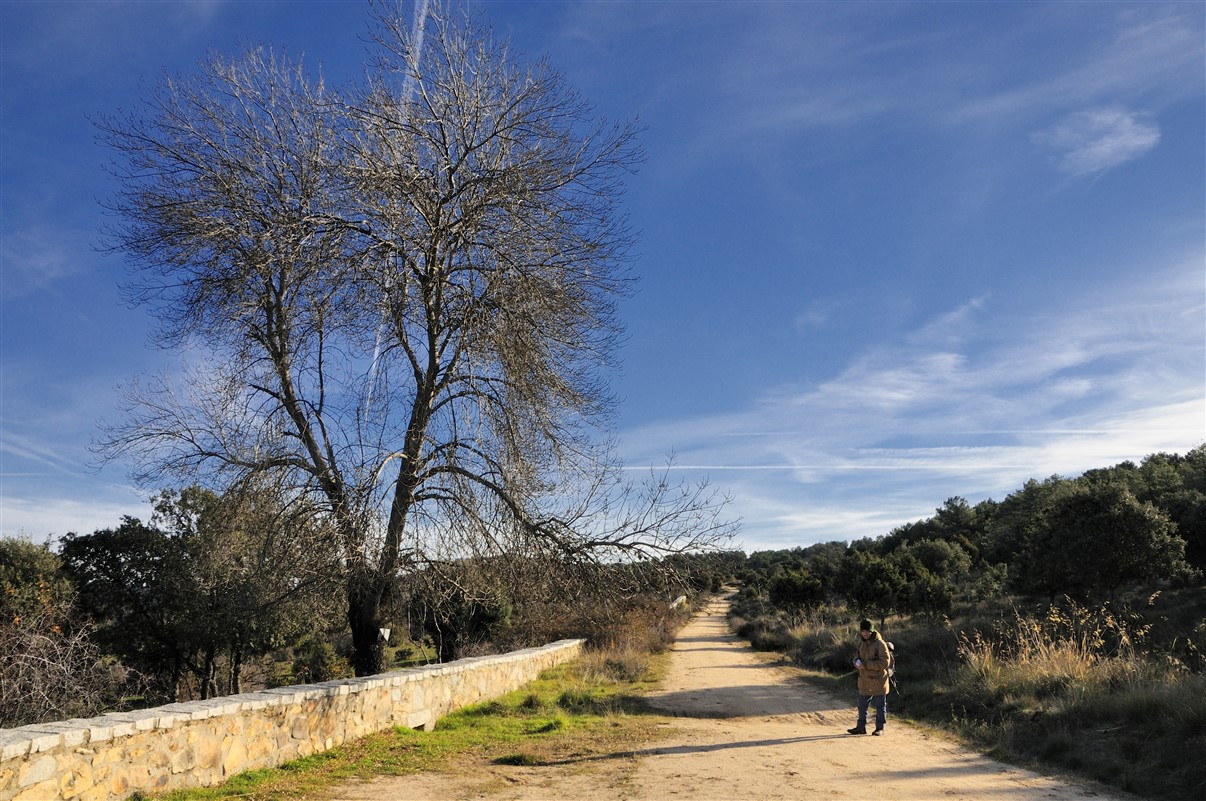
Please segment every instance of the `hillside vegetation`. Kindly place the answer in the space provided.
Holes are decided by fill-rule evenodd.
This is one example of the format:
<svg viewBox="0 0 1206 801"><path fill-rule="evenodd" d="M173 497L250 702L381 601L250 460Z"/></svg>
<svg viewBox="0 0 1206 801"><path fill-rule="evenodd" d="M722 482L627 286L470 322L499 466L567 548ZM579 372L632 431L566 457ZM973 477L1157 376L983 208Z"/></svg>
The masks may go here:
<svg viewBox="0 0 1206 801"><path fill-rule="evenodd" d="M744 583L733 607L733 627L760 649L780 651L843 693L855 693L851 663L860 618L871 617L899 655L898 688L889 700L890 712L951 729L1002 759L1069 770L1148 797L1181 799L1206 786L1206 764L1192 756L1206 751L1206 605L1206 450L1199 448L1183 456L1160 454L1087 473L1078 478L1032 481L1003 500L970 505L958 497L949 500L930 518L903 526L880 538L750 554L738 571Z"/></svg>

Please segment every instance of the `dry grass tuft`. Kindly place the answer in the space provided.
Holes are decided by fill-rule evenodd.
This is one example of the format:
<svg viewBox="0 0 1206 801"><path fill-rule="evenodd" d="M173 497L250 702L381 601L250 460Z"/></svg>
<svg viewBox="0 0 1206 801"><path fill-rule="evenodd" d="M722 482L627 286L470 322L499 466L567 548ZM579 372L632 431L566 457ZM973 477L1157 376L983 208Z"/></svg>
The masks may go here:
<svg viewBox="0 0 1206 801"><path fill-rule="evenodd" d="M1105 607L1093 610L1068 601L1067 607L1053 607L1041 618L1021 614L1015 610L1013 619L987 635L978 630L960 633L958 653L973 677L982 685L1010 694L1044 697L1071 687L1082 689L1144 685L1169 679L1168 669L1153 662L1142 647L1150 627L1129 616L1117 614Z"/></svg>

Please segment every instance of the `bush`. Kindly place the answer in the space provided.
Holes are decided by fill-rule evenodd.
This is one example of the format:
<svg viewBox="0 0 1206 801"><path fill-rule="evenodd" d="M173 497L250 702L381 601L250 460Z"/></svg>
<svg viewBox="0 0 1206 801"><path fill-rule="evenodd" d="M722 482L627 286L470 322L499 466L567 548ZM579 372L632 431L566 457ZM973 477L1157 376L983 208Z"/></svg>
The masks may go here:
<svg viewBox="0 0 1206 801"><path fill-rule="evenodd" d="M6 621L0 628L0 728L95 716L109 709L121 707L123 697L140 693L139 676L111 658L104 658L91 638L91 629L83 625L69 630L50 609L32 612L23 618Z"/></svg>
<svg viewBox="0 0 1206 801"><path fill-rule="evenodd" d="M795 632L795 642L788 654L796 664L833 673L844 673L851 669L850 664L857 640L853 633L854 629L850 627L802 627Z"/></svg>
<svg viewBox="0 0 1206 801"><path fill-rule="evenodd" d="M651 664L651 653L630 646L602 649L593 648L587 650L580 659L583 671L590 679L601 683L610 682L636 682L649 672Z"/></svg>
<svg viewBox="0 0 1206 801"><path fill-rule="evenodd" d="M1153 798L1179 799L1206 785L1206 762L1188 755L1202 752L1206 745L1206 676L1186 676L1160 684L1136 684L1123 688L1098 687L1094 689L1069 687L1065 693L1047 699L1041 711L1012 717L1002 727L1004 744L1010 754L1025 759L1039 759Z"/></svg>
<svg viewBox="0 0 1206 801"><path fill-rule="evenodd" d="M349 677L354 674L347 660L337 654L331 643L326 639L318 635L312 635L303 640L294 650L292 684L308 684Z"/></svg>

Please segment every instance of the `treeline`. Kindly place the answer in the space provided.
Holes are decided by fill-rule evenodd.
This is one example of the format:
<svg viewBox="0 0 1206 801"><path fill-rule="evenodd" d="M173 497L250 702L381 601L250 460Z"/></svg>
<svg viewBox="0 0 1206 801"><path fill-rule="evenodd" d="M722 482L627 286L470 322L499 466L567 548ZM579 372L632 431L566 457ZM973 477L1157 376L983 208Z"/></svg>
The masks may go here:
<svg viewBox="0 0 1206 801"><path fill-rule="evenodd" d="M55 550L22 539L0 539L0 727L5 727L351 676L345 572L337 544L316 516L299 504L281 504L271 492L243 490L222 495L196 487L161 493L148 522L127 516L117 527L64 536ZM395 575L377 645L386 669L505 651L577 636L603 648L631 638L633 630L652 643L668 643L682 614L669 608L674 598L720 587L707 558L680 554L655 563L605 564L529 554L427 560Z"/></svg>
<svg viewBox="0 0 1206 801"><path fill-rule="evenodd" d="M763 590L778 607L793 613L837 600L881 620L891 614L920 614L936 618L950 613L957 599L975 601L1006 592L1055 600L1064 596L1092 605L1114 599L1123 588L1138 586L1188 586L1200 582L1206 567L1206 445L1182 455L1156 453L1137 464L1128 461L1071 478L1054 476L1042 481L1032 480L1000 501L988 500L972 505L959 496L946 501L930 518L904 525L881 537L750 554L741 573L747 587Z"/></svg>

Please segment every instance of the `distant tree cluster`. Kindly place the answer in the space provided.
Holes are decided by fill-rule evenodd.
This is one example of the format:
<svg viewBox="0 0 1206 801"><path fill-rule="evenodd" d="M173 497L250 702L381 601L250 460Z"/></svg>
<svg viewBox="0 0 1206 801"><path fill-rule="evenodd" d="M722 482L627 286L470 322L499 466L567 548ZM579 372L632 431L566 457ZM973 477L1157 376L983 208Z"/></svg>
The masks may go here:
<svg viewBox="0 0 1206 801"><path fill-rule="evenodd" d="M103 711L214 697L267 687L323 681L353 675L338 552L321 514L296 503L284 503L275 487L253 484L220 495L196 486L161 492L148 522L127 516L117 527L64 536L55 550L20 539L0 539L0 727L97 715ZM504 651L576 636L602 646L623 640L629 623L663 628L662 639L672 638L670 601L718 589L744 558L743 553L683 554L637 563L565 560L531 553L429 561L423 568L397 574L387 597L380 646L385 669Z"/></svg>
<svg viewBox="0 0 1206 801"><path fill-rule="evenodd" d="M794 625L809 614L843 608L882 619L895 613L941 618L956 604L1012 593L1051 599L1066 595L1085 604L1108 601L1124 590L1200 582L1206 563L1206 450L1205 446L1181 456L1161 454L1068 478L1034 479L1002 500L975 504L953 497L926 519L901 526L883 537L774 551L683 553L631 563L572 560L535 552L436 560L395 576L382 619L391 636L380 644L387 667L506 650L572 636L607 642L626 635L618 630L626 619L656 626L671 598L717 591L736 578ZM238 692L242 689L322 680L351 674L337 546L321 515L270 485L251 483L220 495L194 486L160 494L148 523L127 517L118 527L63 538L57 553L22 540L0 540L0 715L6 725L90 714L105 709Z"/></svg>
<svg viewBox="0 0 1206 801"><path fill-rule="evenodd" d="M96 640L101 648L150 679L148 701L179 701L182 690L201 698L241 692L245 664L299 639L313 628L315 620L329 620L339 612L336 555L329 536L304 509L283 505L261 486L221 495L192 486L179 492L167 491L159 495L150 524L128 517L117 527L84 535L68 534L61 543L62 572L76 588L78 611L96 623Z"/></svg>
<svg viewBox="0 0 1206 801"><path fill-rule="evenodd" d="M948 500L929 518L902 526L881 537L846 543L832 542L801 548L753 553L747 558L742 575L747 585L789 616L829 603L844 603L862 613L883 618L892 613L939 617L949 613L957 599L973 600L1007 592L1055 599L1064 596L1083 602L1109 602L1125 587L1199 582L1206 567L1206 445L1182 455L1156 453L1137 464L1127 461L1111 467L1090 470L1077 478L1051 477L1043 481L1031 480L1001 501L986 500L973 506L957 496Z"/></svg>

